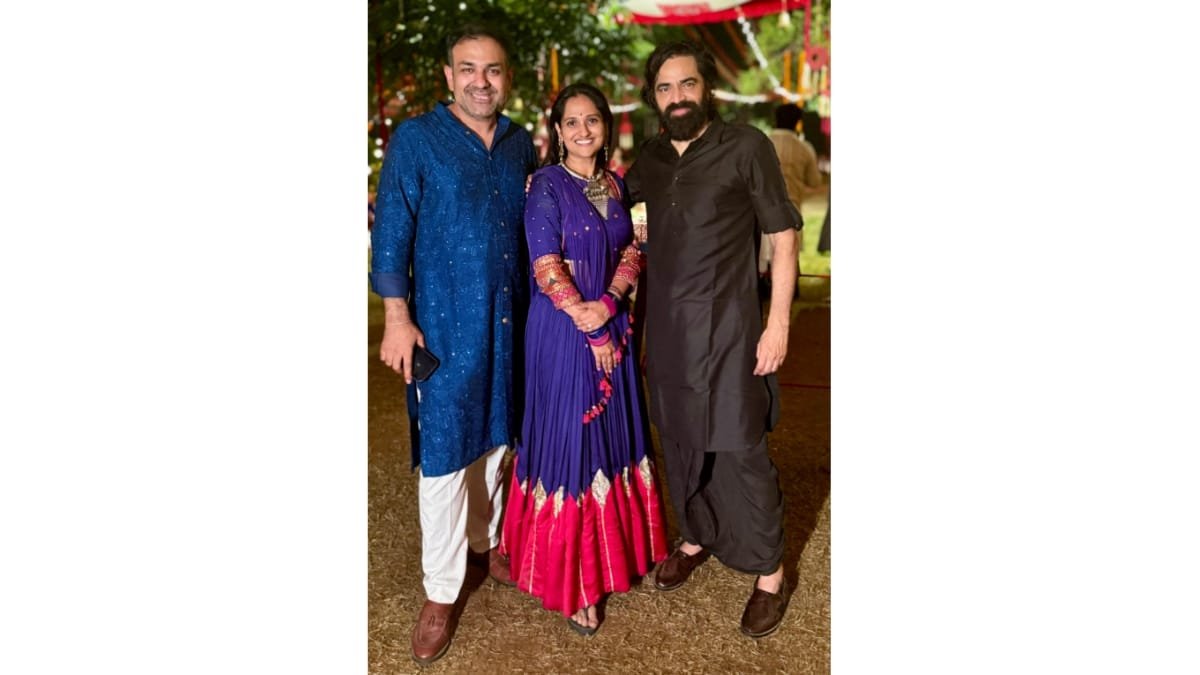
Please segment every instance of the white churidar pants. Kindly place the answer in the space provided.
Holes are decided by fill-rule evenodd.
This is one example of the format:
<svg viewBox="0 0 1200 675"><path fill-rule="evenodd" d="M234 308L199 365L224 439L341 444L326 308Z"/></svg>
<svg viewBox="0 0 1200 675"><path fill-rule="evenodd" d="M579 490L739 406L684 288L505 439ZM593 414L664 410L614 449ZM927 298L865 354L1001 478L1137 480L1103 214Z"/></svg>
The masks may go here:
<svg viewBox="0 0 1200 675"><path fill-rule="evenodd" d="M428 600L441 603L453 603L457 598L466 576L467 546L477 552L486 552L499 543L499 528L503 505L501 478L503 458L507 449L506 444L493 449L465 468L444 476L426 477L420 472L418 485L422 546L423 583Z"/></svg>

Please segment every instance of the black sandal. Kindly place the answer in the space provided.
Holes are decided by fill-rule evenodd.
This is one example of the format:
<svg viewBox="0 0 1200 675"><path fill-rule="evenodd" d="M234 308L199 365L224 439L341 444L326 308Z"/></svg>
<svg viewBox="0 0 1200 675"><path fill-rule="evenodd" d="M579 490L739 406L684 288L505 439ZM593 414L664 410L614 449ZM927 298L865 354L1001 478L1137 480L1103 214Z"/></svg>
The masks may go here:
<svg viewBox="0 0 1200 675"><path fill-rule="evenodd" d="M577 633L585 637L589 637L595 634L598 630L599 624L595 627L589 627L583 624L576 622L572 617L568 617L567 621L570 628Z"/></svg>

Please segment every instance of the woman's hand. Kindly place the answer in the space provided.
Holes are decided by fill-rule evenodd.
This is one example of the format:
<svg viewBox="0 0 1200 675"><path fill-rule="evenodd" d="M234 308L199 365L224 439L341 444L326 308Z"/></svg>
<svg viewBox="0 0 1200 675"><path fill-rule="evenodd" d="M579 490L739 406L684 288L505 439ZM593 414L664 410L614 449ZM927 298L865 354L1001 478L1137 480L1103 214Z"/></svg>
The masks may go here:
<svg viewBox="0 0 1200 675"><path fill-rule="evenodd" d="M607 375L611 375L618 361L612 340L603 345L599 346L592 345L591 347L596 364L597 370L601 370Z"/></svg>
<svg viewBox="0 0 1200 675"><path fill-rule="evenodd" d="M571 315L576 327L585 333L593 331L605 325L611 317L606 306L601 301L586 301L573 306L578 310Z"/></svg>

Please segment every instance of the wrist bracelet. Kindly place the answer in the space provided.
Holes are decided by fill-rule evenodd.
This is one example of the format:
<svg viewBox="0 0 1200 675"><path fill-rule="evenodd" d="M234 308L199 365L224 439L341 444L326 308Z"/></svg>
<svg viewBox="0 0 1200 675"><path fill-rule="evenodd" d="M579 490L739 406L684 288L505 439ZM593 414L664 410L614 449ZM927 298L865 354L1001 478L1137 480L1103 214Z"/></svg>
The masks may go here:
<svg viewBox="0 0 1200 675"><path fill-rule="evenodd" d="M414 323L410 320L405 321L395 322L385 322L385 326L389 325L393 326L408 325Z"/></svg>
<svg viewBox="0 0 1200 675"><path fill-rule="evenodd" d="M617 313L617 303L613 296L607 293L600 297L600 302L604 304L609 313L610 317L614 317Z"/></svg>

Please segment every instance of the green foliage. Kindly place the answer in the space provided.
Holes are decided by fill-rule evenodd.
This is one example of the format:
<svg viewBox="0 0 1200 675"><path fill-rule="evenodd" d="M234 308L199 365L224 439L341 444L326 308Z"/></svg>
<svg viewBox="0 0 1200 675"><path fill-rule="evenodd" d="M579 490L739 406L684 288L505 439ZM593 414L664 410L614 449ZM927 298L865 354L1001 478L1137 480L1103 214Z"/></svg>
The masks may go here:
<svg viewBox="0 0 1200 675"><path fill-rule="evenodd" d="M517 122L530 127L552 102L551 50L557 50L558 87L583 80L596 85L615 103L637 100L639 85L629 81L631 75L636 77L653 46L646 31L627 23L623 27L616 19L621 10L617 1L546 0L372 0L369 14L368 109L372 115L378 113L381 97L400 91L406 102L401 117L410 117L432 109L437 102L449 99L443 70L446 60L445 34L467 21L484 21L496 25L511 40L509 58L514 77L513 89L505 112ZM368 161L372 168L369 183L373 185L383 160L374 156L377 145L372 141L368 148Z"/></svg>
<svg viewBox="0 0 1200 675"><path fill-rule="evenodd" d="M597 85L614 99L624 99L622 84L628 55L632 53L630 35L618 27L613 16L616 7L597 8L597 3L584 0L556 0L537 2L530 0L491 0L466 2L458 0L375 0L370 15L370 60L368 72L368 97L372 111L378 109L378 79L386 90L403 90L407 103L406 114L411 115L431 109L435 103L448 97L443 70L446 59L444 35L463 22L481 20L493 23L508 35L511 43L510 64L515 75L508 112L520 123L534 121L538 107L548 107L551 93L551 49L558 49L559 86L583 80Z"/></svg>
<svg viewBox="0 0 1200 675"><path fill-rule="evenodd" d="M758 68L742 70L738 75L737 90L740 94L750 95L759 94L772 88L766 71ZM780 75L776 73L777 78Z"/></svg>
<svg viewBox="0 0 1200 675"><path fill-rule="evenodd" d="M830 4L831 0L815 0L813 4L812 13L812 23L810 35L810 44L814 45L829 46L830 15ZM801 13L801 22L804 16Z"/></svg>
<svg viewBox="0 0 1200 675"><path fill-rule="evenodd" d="M401 92L406 102L400 118L421 114L449 96L443 71L446 59L444 37L451 29L467 21L490 21L507 33L512 44L510 60L515 84L505 112L521 125L532 125L552 101L551 49L558 49L559 87L583 80L597 85L615 105L638 100L645 61L658 43L688 38L682 27L665 25L644 26L617 20L625 11L618 0L369 0L368 110L371 115L378 113L381 95ZM754 20L756 34L774 75L781 79L781 53L790 47L798 52L803 40L803 12L791 13L791 27L779 27L778 14ZM743 105L721 104L725 117L769 128L772 104ZM740 73L736 89L742 94L762 94L770 89L767 74L754 66ZM636 145L658 129L657 116L651 109L644 107L629 114L634 126ZM812 43L826 45L830 0L814 0ZM370 139L367 158L372 168L368 183L373 184L383 160L373 156L378 146Z"/></svg>
<svg viewBox="0 0 1200 675"><path fill-rule="evenodd" d="M801 273L830 275L830 255L818 253L817 248L825 214L829 207L827 194L806 199L802 206L801 212L804 224L803 233L803 245L799 253ZM819 283L814 280L806 283Z"/></svg>
<svg viewBox="0 0 1200 675"><path fill-rule="evenodd" d="M803 16L801 12L799 21L793 18L789 27L781 26L778 15L771 15L758 20L756 28L756 38L765 55L770 60L787 49L799 47L802 43Z"/></svg>

